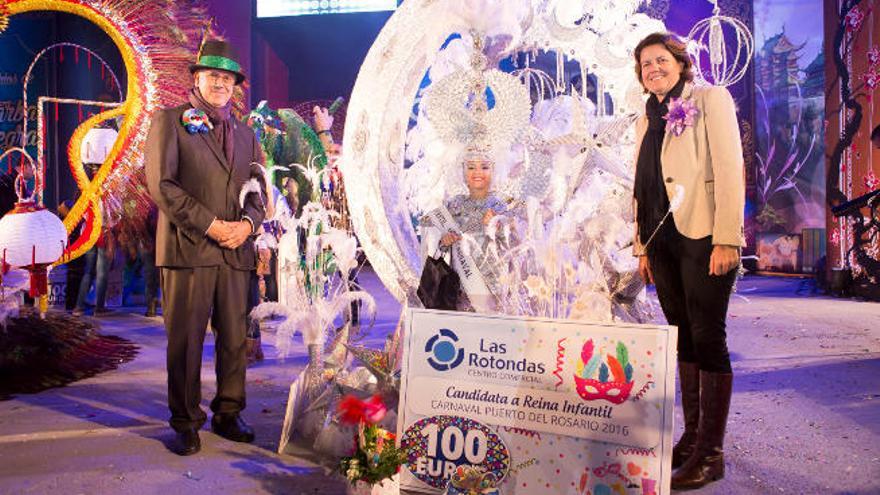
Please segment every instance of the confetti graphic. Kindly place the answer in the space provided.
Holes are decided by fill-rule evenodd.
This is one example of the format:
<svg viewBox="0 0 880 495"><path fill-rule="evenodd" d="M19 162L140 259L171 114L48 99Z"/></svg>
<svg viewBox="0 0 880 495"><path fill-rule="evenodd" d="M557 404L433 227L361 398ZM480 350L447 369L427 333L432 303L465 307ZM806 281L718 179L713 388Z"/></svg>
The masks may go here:
<svg viewBox="0 0 880 495"><path fill-rule="evenodd" d="M567 338L563 338L557 341L557 347L556 368L553 374L559 380L555 383L555 387L557 390L564 381L561 374L562 373L565 360L565 352L566 350L563 344Z"/></svg>

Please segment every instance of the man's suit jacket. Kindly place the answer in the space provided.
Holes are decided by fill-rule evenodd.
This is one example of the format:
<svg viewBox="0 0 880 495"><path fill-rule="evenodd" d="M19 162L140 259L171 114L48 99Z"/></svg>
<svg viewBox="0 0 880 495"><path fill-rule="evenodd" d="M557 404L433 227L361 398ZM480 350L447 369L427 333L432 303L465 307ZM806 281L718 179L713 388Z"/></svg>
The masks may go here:
<svg viewBox="0 0 880 495"><path fill-rule="evenodd" d="M262 199L255 194L249 194L242 209L239 198L242 187L250 178L259 176L259 167L253 164L259 162L262 155L254 133L246 126L233 120L234 151L232 161L227 160L217 139L210 133L189 134L181 122L182 113L193 107L188 104L177 107L155 112L147 141L145 157L148 190L159 208L156 238L156 265L162 267L200 267L226 264L238 270L252 270L256 267L253 240L249 239L236 250L221 248L217 242L207 237L206 233L213 220L238 221L247 216L257 228L263 222L264 214Z"/></svg>
<svg viewBox="0 0 880 495"><path fill-rule="evenodd" d="M726 88L711 86L695 86L691 83L685 83L681 98L693 101L700 112L693 126L687 127L679 137L667 131L662 145L661 156L662 175L670 201L674 197L677 185L683 186L685 192L682 204L673 214L677 230L687 238L698 239L711 235L713 245L745 246L743 227L745 198L744 163L739 129L734 101ZM643 114L636 122L636 160L647 129L647 117ZM635 255L644 254L636 226Z"/></svg>

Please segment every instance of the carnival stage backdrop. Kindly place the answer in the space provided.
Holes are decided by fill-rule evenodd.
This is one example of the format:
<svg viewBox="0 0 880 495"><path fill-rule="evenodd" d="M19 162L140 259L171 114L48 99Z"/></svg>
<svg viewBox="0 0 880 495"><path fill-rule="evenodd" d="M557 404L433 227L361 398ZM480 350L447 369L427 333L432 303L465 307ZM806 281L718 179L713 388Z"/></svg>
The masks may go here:
<svg viewBox="0 0 880 495"><path fill-rule="evenodd" d="M87 103L99 100L110 104L121 101L127 78L119 53L109 37L95 24L75 15L47 12L37 12L17 16L0 39L4 55L0 61L0 70L4 75L4 83L1 87L4 112L4 133L0 139L4 150L21 145L21 133L25 125L23 118L24 104L28 105L27 150L35 158L38 154L37 144L42 144L46 167L46 189L42 192L45 206L53 209L65 199L75 200L80 193L66 151L74 130L87 119L101 111L102 107ZM0 167L6 173L10 173L13 163L22 161L21 155L9 154ZM27 103L23 98L24 80L30 68L29 81L27 88ZM36 119L41 104L42 123Z"/></svg>
<svg viewBox="0 0 880 495"><path fill-rule="evenodd" d="M826 237L831 250L829 266L851 270L857 278L867 260L853 262L853 230L850 223L829 215L827 235L823 212L829 201L840 201L833 193L826 198L826 189L837 190L850 200L877 187L876 172L871 169L871 145L866 139L876 118L868 98L878 85L871 41L878 17L868 0L827 3L824 15L803 16L802 12L818 12L820 3L815 0L799 0L781 3L770 0L719 0L720 10L752 27L755 37L754 59L744 79L730 88L736 99L743 133L748 186L747 223L748 251L759 251L765 261L760 269L811 272L824 253ZM60 41L77 44L51 48L33 68L31 93L84 100L102 95L116 98L120 88L112 87L118 78L125 93L127 75L118 50L96 24L75 15L35 9L33 13L16 15L0 40L0 96L2 100L0 153L20 141L21 130L27 127L29 151L35 155L37 138L36 101L19 104L22 79L29 64L40 51ZM289 100L278 103L290 107L298 100L346 96L365 49L389 13L360 13L314 16L281 17L254 21L255 31L234 26L219 26L220 31L232 30L240 37L264 37L274 46L290 76L272 76L287 89L271 87L273 95L286 94ZM66 143L74 128L98 108L90 105L48 102L46 108L47 186L43 197L49 207L79 192L73 174L68 174ZM836 59L825 52L841 49L847 53L841 59L855 104L864 107L848 133L852 137L837 141L838 132L829 133L827 151L824 136L826 127L840 121L840 97L829 91L829 115L825 115L821 88L838 86ZM713 5L703 0L659 1L652 1L642 9L674 31L684 34L699 20L710 15ZM332 57L308 57L301 51L328 32L345 35L333 36ZM260 73L267 59L255 52L254 83L265 94L273 83ZM818 24L824 16L828 43L821 47ZM859 250L875 260L877 248L868 243ZM19 158L9 154L0 167L4 172ZM834 179L825 180L824 159L827 155ZM781 263L795 248L797 261ZM834 45L838 26L842 29L841 43ZM826 65L834 77L824 81ZM30 115L26 127L19 115ZM227 25L234 20L220 17Z"/></svg>
<svg viewBox="0 0 880 495"><path fill-rule="evenodd" d="M825 2L825 48L828 58L825 83L827 172L826 178L827 206L845 205L851 199L855 203L839 216L828 213L827 227L829 232L828 265L841 275L842 280L853 278L855 292L880 301L880 226L876 196L871 204L866 201L866 195L880 189L880 150L870 143L871 131L880 123L880 107L877 103L880 85L880 16L878 2L869 0L849 0L837 2Z"/></svg>
<svg viewBox="0 0 880 495"><path fill-rule="evenodd" d="M755 35L757 47L755 57L755 120L756 154L755 175L757 193L754 208L757 237L758 265L761 269L787 271L811 271L816 266L818 251L811 251L806 243L812 242L811 229L824 229L824 61L822 39L815 34L822 31L821 16L804 16L802 12L818 12L823 2L815 0L782 3L769 0L760 0L755 3Z"/></svg>

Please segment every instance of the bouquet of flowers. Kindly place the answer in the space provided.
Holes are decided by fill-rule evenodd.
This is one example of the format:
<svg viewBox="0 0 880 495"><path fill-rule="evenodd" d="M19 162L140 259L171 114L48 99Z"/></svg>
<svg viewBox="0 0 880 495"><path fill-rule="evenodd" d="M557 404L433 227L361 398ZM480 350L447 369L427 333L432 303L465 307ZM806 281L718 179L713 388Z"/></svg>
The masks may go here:
<svg viewBox="0 0 880 495"><path fill-rule="evenodd" d="M394 476L406 459L404 452L396 446L394 434L382 428L378 424L385 416L387 410L379 395L375 395L367 401L363 401L349 394L341 400L337 409L340 421L346 424L357 425L354 452L340 461L339 471L353 484L363 482L373 485Z"/></svg>

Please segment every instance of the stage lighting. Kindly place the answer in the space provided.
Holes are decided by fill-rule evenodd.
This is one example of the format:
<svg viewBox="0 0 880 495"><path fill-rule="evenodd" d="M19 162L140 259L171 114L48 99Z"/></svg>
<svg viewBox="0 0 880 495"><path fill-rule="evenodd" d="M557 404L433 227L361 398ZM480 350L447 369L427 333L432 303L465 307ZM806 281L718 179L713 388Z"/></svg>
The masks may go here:
<svg viewBox="0 0 880 495"><path fill-rule="evenodd" d="M382 11L396 10L398 4L398 0L257 0L257 18L343 13Z"/></svg>

